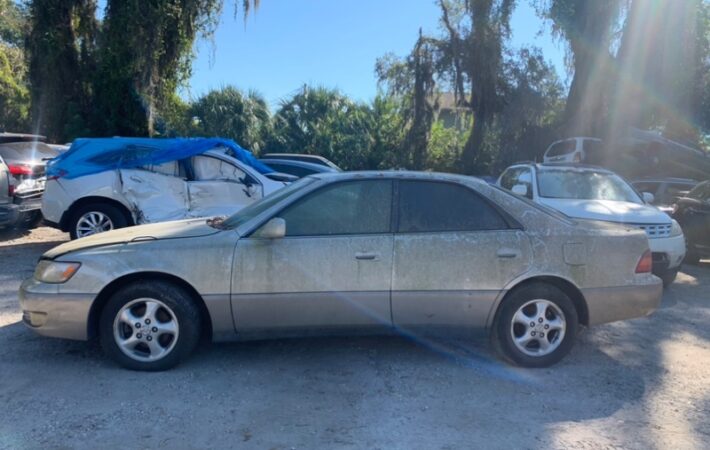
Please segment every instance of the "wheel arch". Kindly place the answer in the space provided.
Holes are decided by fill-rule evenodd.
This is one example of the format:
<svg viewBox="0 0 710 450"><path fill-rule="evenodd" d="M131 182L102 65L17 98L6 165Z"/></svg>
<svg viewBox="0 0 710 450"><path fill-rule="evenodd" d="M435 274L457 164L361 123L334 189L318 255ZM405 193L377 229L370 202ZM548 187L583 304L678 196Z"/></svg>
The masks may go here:
<svg viewBox="0 0 710 450"><path fill-rule="evenodd" d="M212 324L211 317L203 298L193 286L183 279L174 275L161 272L154 272L148 271L128 274L122 276L114 280L103 288L96 297L91 306L87 322L87 335L89 339L97 338L98 334L99 322L102 311L110 298L120 289L128 284L143 281L165 281L171 283L184 289L188 292L199 309L202 323L203 336L212 339Z"/></svg>
<svg viewBox="0 0 710 450"><path fill-rule="evenodd" d="M503 304L510 295L515 291L530 284L539 283L545 283L554 286L562 291L570 298L574 305L578 315L578 320L580 325L589 326L589 312L586 300L580 289L572 282L562 277L554 275L536 275L516 282L507 288L505 292L495 304L489 317L487 327L491 329L497 318Z"/></svg>
<svg viewBox="0 0 710 450"><path fill-rule="evenodd" d="M89 204L100 203L108 204L117 208L123 213L128 222L129 226L135 225L135 221L134 216L128 207L120 201L109 197L101 196L86 196L77 200L63 213L59 224L62 231L68 232L70 228L70 222L76 210L79 208Z"/></svg>

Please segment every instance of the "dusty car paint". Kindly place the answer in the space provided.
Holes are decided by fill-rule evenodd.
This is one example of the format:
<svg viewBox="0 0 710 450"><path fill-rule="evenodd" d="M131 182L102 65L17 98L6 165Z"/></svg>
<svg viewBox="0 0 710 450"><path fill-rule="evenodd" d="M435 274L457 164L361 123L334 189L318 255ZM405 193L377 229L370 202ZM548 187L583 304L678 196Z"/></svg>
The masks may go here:
<svg viewBox="0 0 710 450"><path fill-rule="evenodd" d="M530 278L548 277L567 284L582 295L590 323L599 323L647 314L656 308L660 299L660 281L652 275L633 273L640 256L649 246L644 232L635 228L600 222L575 222L545 211L476 179L452 175L387 172L317 175L301 196L335 180L369 178L438 180L464 184L497 204L522 227L501 232L454 233L448 235L394 234L321 240L317 238L268 240L250 237L269 217L295 199L289 198L235 229L217 230L201 219L144 226L115 231L61 245L45 254L44 258L81 262L81 269L65 284L52 286L57 299L49 312L56 314L66 305L78 301L86 306L73 309L81 318L72 317L69 324L88 323L100 304L91 301L126 276L164 274L185 282L199 294L209 312L214 340L247 338L263 329L286 334L302 326L386 328L445 325L449 327L480 328L489 327L506 292ZM20 292L24 310L44 300L45 288L28 279ZM39 327L38 333L83 339L90 335L88 331L65 333ZM341 259L342 252L376 253L375 260ZM639 301L622 302L625 294Z"/></svg>

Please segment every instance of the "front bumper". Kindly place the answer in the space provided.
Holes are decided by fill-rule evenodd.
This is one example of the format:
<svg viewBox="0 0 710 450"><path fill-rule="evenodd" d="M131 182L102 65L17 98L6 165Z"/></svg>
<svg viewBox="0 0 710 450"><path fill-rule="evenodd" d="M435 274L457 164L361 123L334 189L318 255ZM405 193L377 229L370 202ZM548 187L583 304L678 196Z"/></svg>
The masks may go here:
<svg viewBox="0 0 710 450"><path fill-rule="evenodd" d="M658 309L662 300L663 284L659 278L648 274L644 279L635 284L627 286L581 289L587 304L589 316L589 325L595 325L622 320L646 316Z"/></svg>
<svg viewBox="0 0 710 450"><path fill-rule="evenodd" d="M654 255L654 274L669 270L677 269L681 264L685 256L686 248L685 239L683 235L674 237L649 239L649 246L651 251Z"/></svg>
<svg viewBox="0 0 710 450"><path fill-rule="evenodd" d="M23 312L23 322L30 328L39 334L45 336L78 340L88 340L88 322L89 314L95 295L91 294L64 294L59 292L59 285L38 282L33 277L24 281L20 287L19 296L20 306Z"/></svg>

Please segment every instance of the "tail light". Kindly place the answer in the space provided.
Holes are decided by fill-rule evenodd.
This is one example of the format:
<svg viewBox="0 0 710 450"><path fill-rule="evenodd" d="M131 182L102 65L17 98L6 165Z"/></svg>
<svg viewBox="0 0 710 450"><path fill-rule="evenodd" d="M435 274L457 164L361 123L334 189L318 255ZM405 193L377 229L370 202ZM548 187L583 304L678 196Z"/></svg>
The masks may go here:
<svg viewBox="0 0 710 450"><path fill-rule="evenodd" d="M650 250L646 250L640 259L636 267L635 273L639 274L640 273L649 273L652 271L653 261L652 254Z"/></svg>
<svg viewBox="0 0 710 450"><path fill-rule="evenodd" d="M13 165L8 165L8 168L11 174L16 176L25 175L31 175L33 174L33 170L31 166L27 165L20 164L17 164Z"/></svg>

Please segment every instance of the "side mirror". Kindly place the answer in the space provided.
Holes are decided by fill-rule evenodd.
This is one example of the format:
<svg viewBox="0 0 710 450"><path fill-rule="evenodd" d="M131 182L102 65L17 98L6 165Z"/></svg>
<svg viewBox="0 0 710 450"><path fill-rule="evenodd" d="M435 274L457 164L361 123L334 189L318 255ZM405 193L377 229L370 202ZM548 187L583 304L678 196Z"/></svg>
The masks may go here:
<svg viewBox="0 0 710 450"><path fill-rule="evenodd" d="M512 187L511 191L516 194L519 195L524 196L528 196L528 186L527 186L523 184L517 184Z"/></svg>
<svg viewBox="0 0 710 450"><path fill-rule="evenodd" d="M655 198L656 197L652 194L648 192L643 192L642 195L642 197L645 203L651 204L654 202Z"/></svg>
<svg viewBox="0 0 710 450"><path fill-rule="evenodd" d="M283 238L286 233L286 222L284 219L277 217L271 219L267 222L260 228L254 233L254 237L269 239L274 239Z"/></svg>

